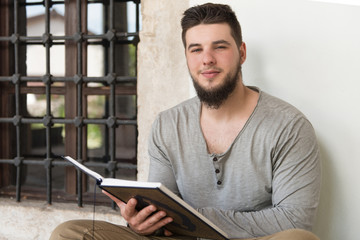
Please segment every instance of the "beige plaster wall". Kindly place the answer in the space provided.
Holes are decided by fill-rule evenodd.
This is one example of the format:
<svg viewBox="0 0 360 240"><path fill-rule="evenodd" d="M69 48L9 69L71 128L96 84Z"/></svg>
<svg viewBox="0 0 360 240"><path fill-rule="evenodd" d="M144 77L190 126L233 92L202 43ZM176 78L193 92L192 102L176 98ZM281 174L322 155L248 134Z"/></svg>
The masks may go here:
<svg viewBox="0 0 360 240"><path fill-rule="evenodd" d="M147 155L147 141L152 123L158 113L177 104L184 100L189 98L189 77L184 55L184 51L181 39L180 21L183 12L189 5L188 0L142 0L142 30L140 34L140 40L138 54L138 129L139 133L138 140L138 180L144 181L147 180L149 163Z"/></svg>

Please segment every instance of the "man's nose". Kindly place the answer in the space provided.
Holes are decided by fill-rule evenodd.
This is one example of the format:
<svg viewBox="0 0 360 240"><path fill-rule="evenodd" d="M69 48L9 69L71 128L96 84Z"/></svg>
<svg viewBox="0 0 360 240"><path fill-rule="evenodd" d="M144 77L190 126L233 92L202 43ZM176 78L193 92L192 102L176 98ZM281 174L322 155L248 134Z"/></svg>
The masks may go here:
<svg viewBox="0 0 360 240"><path fill-rule="evenodd" d="M203 60L203 64L206 65L214 65L216 62L216 60L212 52L210 51L204 51Z"/></svg>

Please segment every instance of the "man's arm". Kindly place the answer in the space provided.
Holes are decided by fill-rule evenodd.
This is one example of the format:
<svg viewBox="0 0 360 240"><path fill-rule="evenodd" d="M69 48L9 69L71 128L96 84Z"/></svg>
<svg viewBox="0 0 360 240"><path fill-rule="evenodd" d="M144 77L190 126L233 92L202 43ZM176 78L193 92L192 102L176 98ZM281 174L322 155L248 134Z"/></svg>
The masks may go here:
<svg viewBox="0 0 360 240"><path fill-rule="evenodd" d="M219 225L232 236L248 238L266 235L292 228L298 228L311 230L319 200L320 191L321 173L318 144L311 124L307 120L301 119L296 121L290 127L283 131L272 153L272 207L255 211L241 212L243 211L230 211L211 208L198 209L204 215Z"/></svg>
<svg viewBox="0 0 360 240"><path fill-rule="evenodd" d="M267 235L288 229L297 228L311 230L319 199L320 179L320 164L318 158L318 153L313 156L305 157L302 162L292 163L291 159L287 158L288 163L283 163L274 171L273 186L273 195L272 199L273 207L256 211L251 211L247 212L217 209L209 207L197 210L210 219L217 225L232 236L243 238L255 237Z"/></svg>

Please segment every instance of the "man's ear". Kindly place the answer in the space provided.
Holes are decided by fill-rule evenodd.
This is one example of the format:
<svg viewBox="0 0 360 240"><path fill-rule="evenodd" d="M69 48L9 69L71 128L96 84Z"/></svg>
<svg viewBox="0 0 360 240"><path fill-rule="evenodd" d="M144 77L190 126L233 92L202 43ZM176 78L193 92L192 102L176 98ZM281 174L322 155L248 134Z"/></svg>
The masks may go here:
<svg viewBox="0 0 360 240"><path fill-rule="evenodd" d="M240 63L243 64L245 62L246 58L246 46L245 42L242 42L242 43L239 49L240 57Z"/></svg>

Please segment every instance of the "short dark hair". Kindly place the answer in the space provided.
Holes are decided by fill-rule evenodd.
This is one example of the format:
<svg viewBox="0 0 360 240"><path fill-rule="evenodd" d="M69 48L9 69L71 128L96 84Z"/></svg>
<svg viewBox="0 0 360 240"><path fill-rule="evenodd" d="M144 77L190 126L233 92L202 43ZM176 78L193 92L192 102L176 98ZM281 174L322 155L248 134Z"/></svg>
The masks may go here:
<svg viewBox="0 0 360 240"><path fill-rule="evenodd" d="M231 34L235 41L238 47L240 47L242 43L242 36L240 24L234 12L229 5L207 3L202 5L198 5L190 8L185 11L181 20L182 32L182 40L185 47L186 47L186 41L185 37L187 30L198 25L203 24L209 24L226 23L230 26Z"/></svg>

